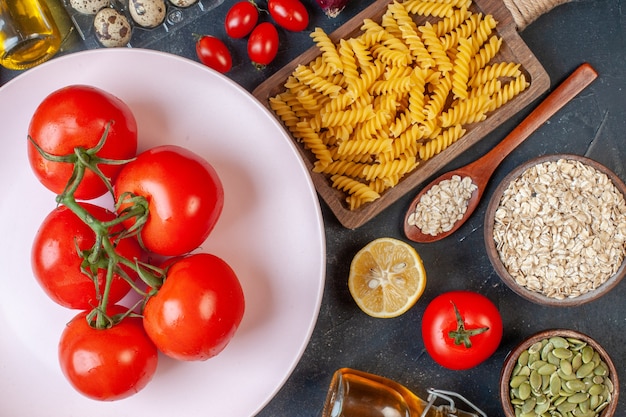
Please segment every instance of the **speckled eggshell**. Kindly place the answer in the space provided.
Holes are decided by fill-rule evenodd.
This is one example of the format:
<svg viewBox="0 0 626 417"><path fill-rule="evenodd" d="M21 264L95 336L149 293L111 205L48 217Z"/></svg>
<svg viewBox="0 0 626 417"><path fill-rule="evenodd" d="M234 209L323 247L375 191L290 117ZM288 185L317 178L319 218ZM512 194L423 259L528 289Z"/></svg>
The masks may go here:
<svg viewBox="0 0 626 417"><path fill-rule="evenodd" d="M94 15L100 10L108 6L110 0L70 0L70 6L78 12L83 14Z"/></svg>
<svg viewBox="0 0 626 417"><path fill-rule="evenodd" d="M198 0L169 0L172 5L183 8L188 7L198 2Z"/></svg>
<svg viewBox="0 0 626 417"><path fill-rule="evenodd" d="M99 42L106 47L121 47L127 45L131 39L132 29L129 21L123 14L112 8L104 8L99 11L94 18L93 27L94 25L95 34Z"/></svg>
<svg viewBox="0 0 626 417"><path fill-rule="evenodd" d="M146 28L153 28L159 25L164 21L166 14L166 9L165 0L129 0L128 8L133 21L139 25Z"/></svg>

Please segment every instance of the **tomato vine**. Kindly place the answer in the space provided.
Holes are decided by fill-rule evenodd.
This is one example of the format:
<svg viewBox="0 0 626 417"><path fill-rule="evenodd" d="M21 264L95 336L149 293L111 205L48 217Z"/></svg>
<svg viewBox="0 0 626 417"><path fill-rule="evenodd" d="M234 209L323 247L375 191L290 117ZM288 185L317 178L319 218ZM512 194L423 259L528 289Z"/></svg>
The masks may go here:
<svg viewBox="0 0 626 417"><path fill-rule="evenodd" d="M110 181L99 167L100 164L115 165L124 165L134 159L118 160L98 157L97 153L105 144L111 123L109 121L98 143L94 147L87 149L77 146L72 154L64 155L54 155L45 151L28 135L28 139L45 160L73 164L72 174L63 192L55 197L57 204L65 206L81 219L95 233L95 242L90 249L83 251L77 249L82 260L81 269L94 283L98 297L98 304L86 315L89 325L97 329L111 328L129 315L133 315L134 306L125 313L108 317L109 293L114 274L123 277L134 291L142 297L138 304L145 302L150 294L143 291L120 266L125 266L132 269L148 287L154 290L162 285L165 275L165 270L137 259L129 259L119 254L116 247L120 240L137 236L148 218L149 211L147 199L140 196L125 195L119 199L124 201L125 207L113 220L101 221L89 212L75 197L75 193L88 170L92 171L102 180L110 194L114 197L113 187ZM106 279L103 293L99 294L97 275L100 269L106 269ZM121 232L111 231L117 226L130 219L134 219L133 225L130 229L120 228ZM116 210L120 204L116 202Z"/></svg>

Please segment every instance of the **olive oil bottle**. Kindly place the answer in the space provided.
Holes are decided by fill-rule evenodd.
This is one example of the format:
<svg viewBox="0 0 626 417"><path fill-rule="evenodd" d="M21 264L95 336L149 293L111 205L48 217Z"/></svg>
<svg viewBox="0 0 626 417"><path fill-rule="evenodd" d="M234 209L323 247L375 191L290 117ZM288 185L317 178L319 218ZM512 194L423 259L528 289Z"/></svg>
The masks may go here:
<svg viewBox="0 0 626 417"><path fill-rule="evenodd" d="M420 398L404 386L390 379L349 368L341 368L335 372L332 378L322 413L322 417L488 417L484 413L462 396L452 392L430 389L428 399L424 400ZM454 399L461 400L474 411L469 412L458 409L454 403ZM435 400L444 400L445 404L441 405L435 405Z"/></svg>
<svg viewBox="0 0 626 417"><path fill-rule="evenodd" d="M45 0L0 0L0 64L8 69L20 70L32 67L47 60L59 51L62 40L62 35Z"/></svg>

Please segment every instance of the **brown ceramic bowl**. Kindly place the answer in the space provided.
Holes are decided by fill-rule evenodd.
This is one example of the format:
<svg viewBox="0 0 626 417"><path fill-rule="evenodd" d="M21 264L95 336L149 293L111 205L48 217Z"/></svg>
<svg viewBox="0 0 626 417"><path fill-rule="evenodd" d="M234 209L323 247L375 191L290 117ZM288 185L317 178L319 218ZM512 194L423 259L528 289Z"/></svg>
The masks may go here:
<svg viewBox="0 0 626 417"><path fill-rule="evenodd" d="M561 329L543 330L531 336L519 344L506 358L501 372L500 381L500 397L505 417L516 417L515 411L511 401L511 392L510 383L513 372L517 364L521 353L529 348L536 343L546 339L557 336L564 338L573 338L584 342L595 350L608 369L608 375L604 376L612 382L612 394L611 398L601 411L598 417L611 417L615 416L618 403L619 389L619 384L617 371L610 357L600 344L590 337L582 333L573 330Z"/></svg>
<svg viewBox="0 0 626 417"><path fill-rule="evenodd" d="M607 175L619 192L626 196L626 185L618 176L606 167L591 159L577 155L555 154L536 158L522 164L505 177L496 189L490 201L485 215L484 238L488 256L495 270L506 285L519 295L528 300L538 304L556 306L575 306L592 301L606 294L620 282L626 273L626 260L623 260L617 271L602 284L591 290L578 295L561 298L546 295L545 293L529 289L525 286L518 284L500 258L500 252L494 239L494 228L496 212L500 205L502 197L510 184L530 168L538 164L546 162L552 162L562 159L577 161L594 168L598 171ZM572 278L583 279L575 276Z"/></svg>

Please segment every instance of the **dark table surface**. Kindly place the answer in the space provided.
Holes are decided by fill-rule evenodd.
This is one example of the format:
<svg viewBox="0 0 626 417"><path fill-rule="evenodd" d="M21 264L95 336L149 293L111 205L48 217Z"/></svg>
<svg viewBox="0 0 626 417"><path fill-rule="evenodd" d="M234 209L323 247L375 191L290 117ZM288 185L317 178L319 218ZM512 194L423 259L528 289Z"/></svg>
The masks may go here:
<svg viewBox="0 0 626 417"><path fill-rule="evenodd" d="M317 324L303 356L284 386L258 416L308 417L320 415L329 381L334 371L341 367L351 367L392 378L423 396L427 387L435 387L462 393L492 417L504 415L499 400L499 373L508 352L527 336L547 328L569 328L585 333L599 341L611 355L623 379L626 359L626 283L622 282L610 293L597 301L578 307L559 308L539 306L524 300L506 287L495 273L487 257L483 237L483 221L488 200L500 180L517 165L536 156L553 153L571 153L586 156L605 164L626 181L626 136L626 7L621 0L586 0L564 4L543 15L521 32L521 36L548 72L553 88L583 62L589 62L599 72L599 78L512 153L498 168L479 207L467 223L453 235L439 242L428 244L413 244L424 260L428 278L425 293L413 308L400 317L392 319L374 319L361 312L350 296L347 285L350 261L357 251L373 239L386 236L403 239L402 217L415 193L410 193L356 231L343 228L323 203L327 251L327 271L325 291ZM420 332L421 317L429 301L442 292L459 289L478 291L494 301L503 316L504 336L498 351L484 363L470 370L454 371L440 367L426 354ZM228 76L250 91L285 64L312 45L307 31L300 33L281 33L281 47L277 60L262 71L255 70L246 59L244 42L229 42L235 53L235 64ZM206 15L150 47L196 60L192 33L208 33L225 38L222 23L228 7L235 0L227 0ZM484 154L499 141L534 107L533 103L450 164L442 172L465 164ZM327 19L311 0L303 0L311 13L310 29L319 26L330 32L371 2L353 0L337 19ZM62 55L85 48L79 37L68 42ZM626 394L623 382L617 416L626 414ZM0 85L21 73L0 69Z"/></svg>

